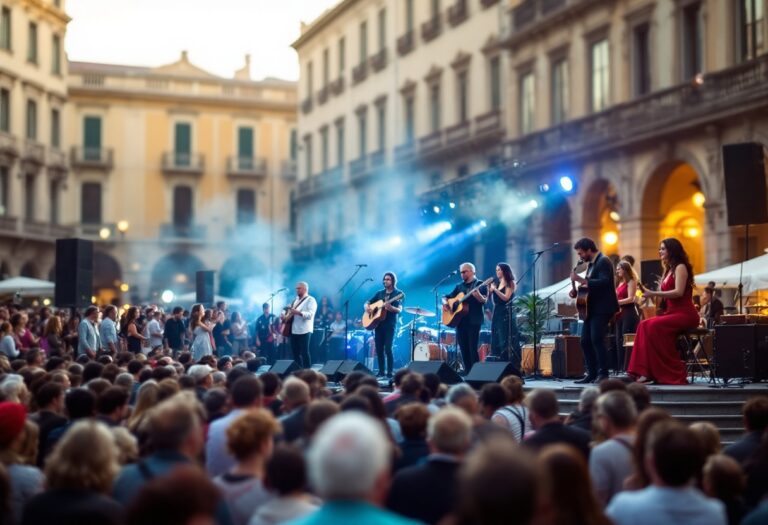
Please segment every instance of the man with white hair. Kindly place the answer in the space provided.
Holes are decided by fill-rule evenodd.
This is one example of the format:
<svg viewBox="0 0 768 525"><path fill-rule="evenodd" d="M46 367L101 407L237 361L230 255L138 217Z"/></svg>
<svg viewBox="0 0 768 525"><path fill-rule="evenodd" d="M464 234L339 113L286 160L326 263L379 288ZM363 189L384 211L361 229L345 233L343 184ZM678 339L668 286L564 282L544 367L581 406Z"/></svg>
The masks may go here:
<svg viewBox="0 0 768 525"><path fill-rule="evenodd" d="M308 294L308 284L302 281L297 283L296 288L297 296L288 307L284 315L284 319L289 318L292 324L291 329L290 343L294 360L303 368L309 368L311 364L309 353L309 344L314 326L314 319L317 308L317 303L315 299Z"/></svg>
<svg viewBox="0 0 768 525"><path fill-rule="evenodd" d="M452 511L457 496L456 492L457 476L463 458L469 449L472 437L472 419L462 410L455 407L449 407L440 411L428 421L427 437L430 453L425 463L406 468L398 472L394 478L387 502L387 506L390 510L425 523L438 523Z"/></svg>
<svg viewBox="0 0 768 525"><path fill-rule="evenodd" d="M476 278L475 267L472 263L466 262L460 265L459 271L463 282L457 285L451 293L447 295L445 299L455 298L460 292L466 296L469 292L477 287L466 301L469 310L456 327L456 334L464 365L464 371L468 372L474 363L478 362L478 346L480 329L483 322L483 306L487 300L487 287L480 287L481 281ZM444 305L444 309L448 309L447 301Z"/></svg>
<svg viewBox="0 0 768 525"><path fill-rule="evenodd" d="M418 523L398 516L380 508L384 503L390 484L391 446L380 423L368 416L357 412L348 412L335 416L324 424L316 434L308 454L309 477L316 492L326 503L316 512L309 516L289 523L293 525L360 525L414 525Z"/></svg>

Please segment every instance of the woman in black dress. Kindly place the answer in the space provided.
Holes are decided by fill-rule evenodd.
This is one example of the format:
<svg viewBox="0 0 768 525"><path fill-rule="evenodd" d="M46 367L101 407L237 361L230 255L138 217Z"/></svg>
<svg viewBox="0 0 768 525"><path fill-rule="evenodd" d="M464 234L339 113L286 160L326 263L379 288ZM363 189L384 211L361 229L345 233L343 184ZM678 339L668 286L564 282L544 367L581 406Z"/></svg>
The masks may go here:
<svg viewBox="0 0 768 525"><path fill-rule="evenodd" d="M494 307L493 311L491 337L491 355L512 362L518 376L520 375L521 359L521 353L516 319L514 315L510 316L511 312L509 306L514 297L516 287L514 275L509 264L502 262L496 266L496 275L500 284L491 283L489 289Z"/></svg>
<svg viewBox="0 0 768 525"><path fill-rule="evenodd" d="M137 328L136 323L138 317L139 311L137 307L131 306L127 311L123 320L123 325L120 330L121 334L127 341L127 350L135 354L142 352L142 341L146 339L140 334Z"/></svg>

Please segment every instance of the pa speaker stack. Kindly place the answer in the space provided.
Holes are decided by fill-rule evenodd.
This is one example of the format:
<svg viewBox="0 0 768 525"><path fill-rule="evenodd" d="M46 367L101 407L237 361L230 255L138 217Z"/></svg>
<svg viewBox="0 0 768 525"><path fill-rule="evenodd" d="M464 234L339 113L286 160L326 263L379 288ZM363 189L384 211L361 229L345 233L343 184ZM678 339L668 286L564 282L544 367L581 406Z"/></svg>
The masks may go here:
<svg viewBox="0 0 768 525"><path fill-rule="evenodd" d="M75 239L56 239L54 302L56 306L76 308L86 307L92 303L93 259L93 245L92 241L74 238Z"/></svg>
<svg viewBox="0 0 768 525"><path fill-rule="evenodd" d="M515 373L515 369L511 362L479 362L474 364L464 380L474 388L479 388L488 383L498 383L505 377Z"/></svg>
<svg viewBox="0 0 768 525"><path fill-rule="evenodd" d="M722 149L727 208L728 226L760 224L768 222L768 186L766 180L768 178L766 156L766 151L762 144L751 142L724 145Z"/></svg>
<svg viewBox="0 0 768 525"><path fill-rule="evenodd" d="M373 372L361 363L354 360L329 360L320 368L319 372L323 374L332 382L341 382L348 375L353 372L362 372L368 375L373 375Z"/></svg>
<svg viewBox="0 0 768 525"><path fill-rule="evenodd" d="M277 360L268 371L277 374L281 379L301 369L296 361L292 360Z"/></svg>
<svg viewBox="0 0 768 525"><path fill-rule="evenodd" d="M412 361L406 366L410 371L422 374L435 373L440 379L441 383L452 385L462 382L461 376L455 371L442 361Z"/></svg>

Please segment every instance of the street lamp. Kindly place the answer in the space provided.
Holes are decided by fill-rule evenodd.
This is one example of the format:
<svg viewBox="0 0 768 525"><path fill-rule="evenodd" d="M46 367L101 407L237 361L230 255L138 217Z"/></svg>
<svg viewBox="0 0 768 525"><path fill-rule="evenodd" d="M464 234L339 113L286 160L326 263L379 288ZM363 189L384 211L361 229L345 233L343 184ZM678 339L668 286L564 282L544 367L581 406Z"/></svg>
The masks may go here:
<svg viewBox="0 0 768 525"><path fill-rule="evenodd" d="M111 233L109 228L108 227L104 227L99 230L99 236L102 240L106 240L110 237Z"/></svg>

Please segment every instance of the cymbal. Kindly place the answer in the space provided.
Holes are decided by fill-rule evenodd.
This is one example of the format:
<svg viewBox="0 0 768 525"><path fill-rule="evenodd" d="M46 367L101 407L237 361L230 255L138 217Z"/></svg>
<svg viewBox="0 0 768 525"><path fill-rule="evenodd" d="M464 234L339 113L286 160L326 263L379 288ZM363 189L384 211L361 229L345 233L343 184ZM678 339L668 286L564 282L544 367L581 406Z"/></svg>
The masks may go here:
<svg viewBox="0 0 768 525"><path fill-rule="evenodd" d="M436 315L433 311L429 310L419 307L405 307L404 310L405 312L413 315L417 315L427 317L433 317Z"/></svg>

